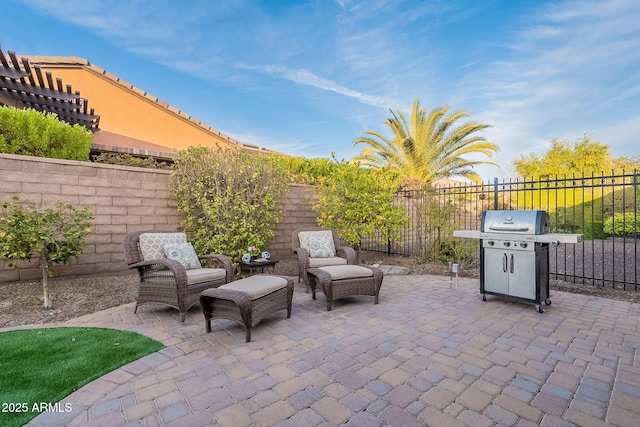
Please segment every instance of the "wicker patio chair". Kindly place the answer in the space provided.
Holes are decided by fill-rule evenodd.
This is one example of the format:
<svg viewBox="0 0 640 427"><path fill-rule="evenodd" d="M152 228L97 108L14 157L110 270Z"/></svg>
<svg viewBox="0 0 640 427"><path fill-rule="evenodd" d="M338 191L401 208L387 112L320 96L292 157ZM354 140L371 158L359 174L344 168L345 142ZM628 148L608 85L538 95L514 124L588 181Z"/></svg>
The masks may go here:
<svg viewBox="0 0 640 427"><path fill-rule="evenodd" d="M309 292L309 283L306 272L308 268L335 265L356 265L356 252L351 246L343 246L336 232L331 229L316 227L307 227L305 228L299 228L294 231L292 235L292 244L293 252L297 254L298 258L298 281L303 280L305 284L306 291ZM335 251L334 256L326 257L315 257L311 256L308 236L312 236L319 232L326 234L330 233Z"/></svg>
<svg viewBox="0 0 640 427"><path fill-rule="evenodd" d="M178 309L180 314L180 322L184 322L187 310L199 301L200 294L203 290L229 283L234 280L234 268L230 259L224 255L212 254L198 256L202 268L187 269L180 261L164 257L164 245L176 243L187 243L186 234L177 232L155 231L137 231L125 235L124 244L125 260L129 268L137 270L140 282L134 314L140 305L150 303L163 304Z"/></svg>

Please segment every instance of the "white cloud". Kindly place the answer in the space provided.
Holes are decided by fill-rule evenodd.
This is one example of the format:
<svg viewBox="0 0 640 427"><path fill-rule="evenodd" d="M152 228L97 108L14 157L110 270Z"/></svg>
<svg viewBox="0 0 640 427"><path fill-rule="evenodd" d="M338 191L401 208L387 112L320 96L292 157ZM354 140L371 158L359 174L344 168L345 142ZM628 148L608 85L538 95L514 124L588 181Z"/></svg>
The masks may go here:
<svg viewBox="0 0 640 427"><path fill-rule="evenodd" d="M250 44L251 37L243 39L245 46L236 49L230 34L211 32L217 38L213 40L199 40L203 36L196 36L190 26L200 20L211 20L211 26L220 17L206 15L212 12L210 7L205 7L197 13L188 11L195 8L165 1L153 3L153 8L145 1L120 2L115 0L106 1L66 0L62 4L45 0L26 0L31 6L64 21L87 28L105 38L118 41L129 51L196 76L233 83L247 81L238 76L228 77L220 72L218 68L256 71L269 76L345 96L373 106L387 108L392 101L382 96L368 94L351 88L303 68L287 66L284 62L267 65L252 65L260 55L286 58L300 53L294 42L297 37L308 38L308 34L286 34L286 20L271 22L257 11L252 13L259 19L249 25L243 20L237 24L256 32L254 38L256 46ZM186 49L181 44L188 45L186 39L199 43ZM349 7L349 1L337 2L342 8ZM192 6L202 6L208 2L190 2ZM254 53L250 61L241 62L237 59L244 57L248 58ZM270 52L258 52L266 47L270 48ZM284 45L290 47L290 52L286 54ZM232 14L231 21L240 19ZM223 59L232 55L234 59ZM309 62L313 67L315 62ZM293 25L292 30L298 29Z"/></svg>
<svg viewBox="0 0 640 427"><path fill-rule="evenodd" d="M353 98L363 103L377 107L385 107L389 105L391 101L382 97L374 96L353 90L343 86L329 79L318 76L306 70L292 69L282 66L277 65L255 66L244 64L236 64L237 68L257 71L288 80L298 84L306 85L332 92L348 97Z"/></svg>
<svg viewBox="0 0 640 427"><path fill-rule="evenodd" d="M522 153L545 151L553 138L577 138L588 132L598 135L598 139L630 155L632 142L637 138L636 112L639 101L639 80L637 71L640 67L640 35L637 31L637 20L640 15L640 3L619 1L570 1L553 4L542 9L538 15L529 17L531 24L522 28L516 35L515 42L509 45L510 51L501 61L470 73L464 87L476 87L483 95L473 99L486 122L494 126L489 131L492 141L501 145L501 152L498 156L504 169Z"/></svg>
<svg viewBox="0 0 640 427"><path fill-rule="evenodd" d="M351 132L355 128L382 130L388 108L408 110L414 98L430 109L448 102L453 109L469 109L472 119L492 125L486 136L503 148L495 158L505 169L524 151L545 151L552 138L576 138L588 132L629 156L636 145L635 111L640 103L640 43L637 20L640 15L640 2L624 0L571 0L541 2L520 11L523 15L501 23L504 37L483 43L463 31L486 7L482 3L422 2L407 3L394 0L338 0L281 7L262 6L252 0L129 1L111 0L23 0L28 5L59 20L86 28L122 49L215 84L232 94L295 97L310 111L340 110L344 116L338 125ZM269 132L268 125L242 117L241 110L233 127L253 126L273 135L260 140L255 131L230 133L234 138L278 150L311 151L325 147L310 130L306 136L287 136L284 129ZM302 130L283 121L279 126L295 133ZM357 135L340 135L340 141L352 141ZM325 132L320 124L315 133Z"/></svg>
<svg viewBox="0 0 640 427"><path fill-rule="evenodd" d="M640 156L640 146L638 143L638 135L640 135L640 114L635 114L625 119L594 130L593 135L594 139L603 142L611 147L611 152L614 157L619 157L623 156L628 157Z"/></svg>
<svg viewBox="0 0 640 427"><path fill-rule="evenodd" d="M304 157L326 157L328 152L325 148L320 147L294 135L274 135L268 130L264 130L258 133L252 132L245 132L241 131L232 131L228 134L233 134L234 138L247 144L253 145L286 154Z"/></svg>

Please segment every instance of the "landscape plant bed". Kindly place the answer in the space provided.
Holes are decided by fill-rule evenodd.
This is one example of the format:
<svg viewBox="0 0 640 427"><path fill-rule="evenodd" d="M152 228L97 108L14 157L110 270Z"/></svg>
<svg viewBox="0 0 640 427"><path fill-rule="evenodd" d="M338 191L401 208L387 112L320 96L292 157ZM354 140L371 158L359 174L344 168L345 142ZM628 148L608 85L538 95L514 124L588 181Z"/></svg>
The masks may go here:
<svg viewBox="0 0 640 427"><path fill-rule="evenodd" d="M52 303L52 309L43 309L42 288L40 281L0 284L0 328L34 324L41 324L58 323L87 314L134 301L138 282L137 274L129 275L92 276L68 278L53 278L49 284Z"/></svg>

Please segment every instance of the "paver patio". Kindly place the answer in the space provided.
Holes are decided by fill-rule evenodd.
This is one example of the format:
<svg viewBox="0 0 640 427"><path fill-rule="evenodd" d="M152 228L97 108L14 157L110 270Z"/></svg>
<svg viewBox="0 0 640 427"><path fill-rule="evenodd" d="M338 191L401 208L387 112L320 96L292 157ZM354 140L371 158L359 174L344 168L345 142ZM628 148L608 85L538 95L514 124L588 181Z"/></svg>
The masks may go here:
<svg viewBox="0 0 640 427"><path fill-rule="evenodd" d="M552 291L552 305L541 315L530 305L489 296L487 303L480 300L478 280L460 278L458 290L450 289L447 276L386 276L382 286L379 305L373 305L373 297L355 297L337 301L328 313L322 292L314 302L301 284L296 284L292 318L287 320L283 310L264 320L253 330L252 343L244 343L244 330L234 323L219 320L210 334L205 333L203 317L198 306L190 311L184 324L179 323L177 310L145 305L133 315L133 303L67 321L64 325L108 327L140 332L164 343L168 348L122 367L91 383L64 399L74 408L70 413L42 413L28 425L231 426L302 426L333 425L370 426L537 426L640 426L640 304Z"/></svg>

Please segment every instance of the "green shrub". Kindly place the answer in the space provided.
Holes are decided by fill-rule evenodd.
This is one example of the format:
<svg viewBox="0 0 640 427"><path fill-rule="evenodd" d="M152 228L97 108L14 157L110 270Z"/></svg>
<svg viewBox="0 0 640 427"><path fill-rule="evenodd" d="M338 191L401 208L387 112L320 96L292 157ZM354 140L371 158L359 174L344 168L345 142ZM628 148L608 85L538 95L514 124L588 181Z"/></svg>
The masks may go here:
<svg viewBox="0 0 640 427"><path fill-rule="evenodd" d="M11 107L0 107L0 152L4 153L73 160L88 161L92 138L92 133L78 124L74 125L58 120L56 114L40 112L32 109L23 110Z"/></svg>
<svg viewBox="0 0 640 427"><path fill-rule="evenodd" d="M356 247L359 262L360 256L360 242L365 235L383 242L399 240L398 229L405 221L404 213L398 208L393 206L394 196L398 189L400 184L399 176L394 171L365 168L353 163L342 163L337 164L334 173L329 177L321 179L318 189L318 203L313 206L313 210L318 214L317 222L321 227L332 228L350 245Z"/></svg>
<svg viewBox="0 0 640 427"><path fill-rule="evenodd" d="M333 160L329 158L313 158L309 159L301 157L283 156L274 156L274 161L282 166L288 172L290 183L317 185L320 179L330 176L336 169L337 163Z"/></svg>
<svg viewBox="0 0 640 427"><path fill-rule="evenodd" d="M471 241L471 242L453 237L454 236L447 236L436 241L430 250L432 258L440 262L450 262L457 263L463 266L468 265L478 260L479 256L479 252L477 242Z"/></svg>
<svg viewBox="0 0 640 427"><path fill-rule="evenodd" d="M159 161L150 156L141 158L133 156L127 153L107 152L92 156L93 162L98 163L111 164L115 165L137 167L159 169L169 169L171 165L167 162Z"/></svg>
<svg viewBox="0 0 640 427"><path fill-rule="evenodd" d="M283 204L288 191L287 174L271 157L237 150L217 148L193 147L178 153L174 160L173 171L171 182L171 191L177 200L177 211L185 215L181 226L189 235L198 253L219 253L227 255L237 262L250 246L255 246L260 250L265 250L275 235L274 225L282 220Z"/></svg>
<svg viewBox="0 0 640 427"><path fill-rule="evenodd" d="M605 219L603 229L607 235L616 235L620 236L625 235L632 235L640 232L640 215L633 212L628 212L624 213L617 213Z"/></svg>

